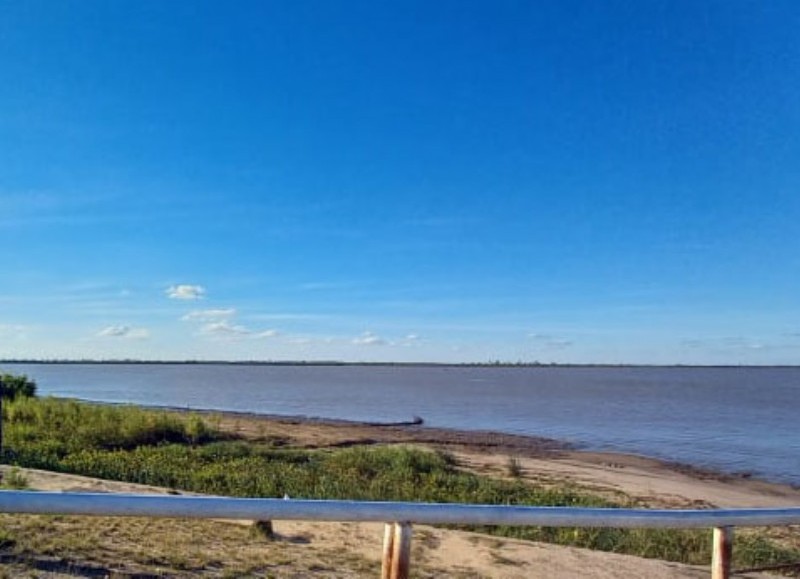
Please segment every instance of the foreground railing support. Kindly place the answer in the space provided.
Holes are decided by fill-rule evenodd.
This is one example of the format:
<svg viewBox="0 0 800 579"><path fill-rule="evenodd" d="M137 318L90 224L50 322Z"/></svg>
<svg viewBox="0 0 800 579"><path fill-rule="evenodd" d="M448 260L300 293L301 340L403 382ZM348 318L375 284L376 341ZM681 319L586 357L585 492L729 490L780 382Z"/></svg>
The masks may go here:
<svg viewBox="0 0 800 579"><path fill-rule="evenodd" d="M394 551L394 523L385 523L384 536L382 563L382 570L381 579L391 579L391 570Z"/></svg>
<svg viewBox="0 0 800 579"><path fill-rule="evenodd" d="M733 527L715 527L713 531L713 541L711 579L729 579L731 574L732 559L733 536L734 532Z"/></svg>
<svg viewBox="0 0 800 579"><path fill-rule="evenodd" d="M410 563L412 528L411 523L389 523L385 524L382 569L381 579L408 579L409 575Z"/></svg>

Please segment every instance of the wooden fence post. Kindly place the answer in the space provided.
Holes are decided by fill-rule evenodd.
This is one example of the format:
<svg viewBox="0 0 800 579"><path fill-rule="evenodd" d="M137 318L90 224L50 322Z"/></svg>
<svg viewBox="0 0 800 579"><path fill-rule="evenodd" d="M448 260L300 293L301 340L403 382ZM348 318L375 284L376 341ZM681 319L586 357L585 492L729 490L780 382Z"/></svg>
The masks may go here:
<svg viewBox="0 0 800 579"><path fill-rule="evenodd" d="M395 523L394 550L394 555L392 559L392 579L408 579L409 575L412 532L412 527L410 523L406 522Z"/></svg>
<svg viewBox="0 0 800 579"><path fill-rule="evenodd" d="M381 579L408 579L409 575L410 563L412 528L410 523L405 522L401 523L388 523L385 525Z"/></svg>
<svg viewBox="0 0 800 579"><path fill-rule="evenodd" d="M713 544L711 574L712 579L729 579L731 574L732 562L733 532L733 527L716 527L713 531Z"/></svg>
<svg viewBox="0 0 800 579"><path fill-rule="evenodd" d="M392 563L394 552L394 523L385 523L384 537L383 550L381 579L392 579L391 576Z"/></svg>

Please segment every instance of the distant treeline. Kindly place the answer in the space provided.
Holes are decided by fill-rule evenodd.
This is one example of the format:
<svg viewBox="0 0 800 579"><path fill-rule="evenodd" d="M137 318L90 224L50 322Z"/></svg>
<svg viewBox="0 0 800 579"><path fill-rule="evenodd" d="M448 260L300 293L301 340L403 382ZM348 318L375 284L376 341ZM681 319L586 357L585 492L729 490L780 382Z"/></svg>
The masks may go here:
<svg viewBox="0 0 800 579"><path fill-rule="evenodd" d="M541 367L574 368L798 368L800 365L739 365L663 364L599 363L563 363L531 361L527 362L519 361L515 362L499 361L454 363L438 362L351 362L332 360L152 360L130 359L34 359L10 358L0 360L0 364L28 364L89 365L93 364L102 365L229 365L254 366L341 366L364 367L432 367L457 368L537 368Z"/></svg>

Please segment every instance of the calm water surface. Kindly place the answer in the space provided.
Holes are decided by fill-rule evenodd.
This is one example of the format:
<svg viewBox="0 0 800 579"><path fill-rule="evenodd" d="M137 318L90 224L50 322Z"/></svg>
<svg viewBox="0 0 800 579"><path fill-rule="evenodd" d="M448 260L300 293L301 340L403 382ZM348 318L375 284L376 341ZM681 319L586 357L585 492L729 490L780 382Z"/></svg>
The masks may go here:
<svg viewBox="0 0 800 579"><path fill-rule="evenodd" d="M38 382L40 394L104 401L374 421L401 421L419 414L432 426L538 435L561 439L589 449L627 451L734 472L745 472L800 485L800 368L509 368L193 365L57 365L4 365L3 370L27 374Z"/></svg>

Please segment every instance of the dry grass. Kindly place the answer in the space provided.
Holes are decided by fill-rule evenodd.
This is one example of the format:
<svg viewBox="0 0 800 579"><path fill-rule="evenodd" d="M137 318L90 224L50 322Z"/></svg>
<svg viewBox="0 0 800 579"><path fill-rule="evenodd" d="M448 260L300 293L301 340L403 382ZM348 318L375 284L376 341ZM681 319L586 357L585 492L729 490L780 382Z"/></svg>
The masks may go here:
<svg viewBox="0 0 800 579"><path fill-rule="evenodd" d="M15 543L11 551L19 564L32 570L45 564L49 567L60 567L64 570L80 567L106 571L108 575L123 574L160 576L259 577L309 576L322 572L328 577L351 577L374 576L379 572L375 563L344 550L307 548L315 539L310 533L296 538L278 535L275 540L268 540L253 533L248 526L226 522L137 518L40 516L1 515L0 526L13 536ZM60 563L54 566L54 557Z"/></svg>

